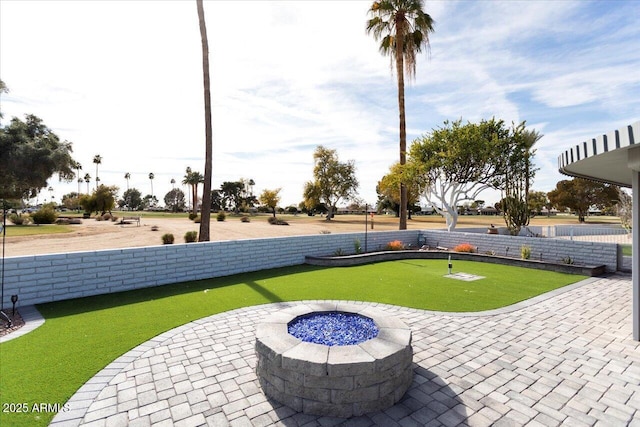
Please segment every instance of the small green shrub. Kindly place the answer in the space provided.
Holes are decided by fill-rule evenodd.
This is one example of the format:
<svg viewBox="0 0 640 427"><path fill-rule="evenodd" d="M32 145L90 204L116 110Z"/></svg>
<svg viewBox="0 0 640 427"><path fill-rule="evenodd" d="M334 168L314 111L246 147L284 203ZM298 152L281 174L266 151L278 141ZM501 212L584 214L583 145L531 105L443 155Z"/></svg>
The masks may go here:
<svg viewBox="0 0 640 427"><path fill-rule="evenodd" d="M219 211L216 217L217 221L221 222L225 221L226 217L226 215L224 211Z"/></svg>
<svg viewBox="0 0 640 427"><path fill-rule="evenodd" d="M28 224L30 218L27 216L23 216L19 214L12 214L8 217L10 222L15 225L23 225Z"/></svg>
<svg viewBox="0 0 640 427"><path fill-rule="evenodd" d="M343 248L339 248L335 250L333 254L335 256L344 256L345 254L345 252L341 249Z"/></svg>
<svg viewBox="0 0 640 427"><path fill-rule="evenodd" d="M360 240L359 239L355 239L354 242L354 250L356 254L359 254L363 252Z"/></svg>
<svg viewBox="0 0 640 427"><path fill-rule="evenodd" d="M194 213L189 213L188 217L190 221L191 219L192 221L198 217L198 215Z"/></svg>
<svg viewBox="0 0 640 427"><path fill-rule="evenodd" d="M521 246L521 259L526 260L530 259L531 255L531 248L528 246L525 245Z"/></svg>
<svg viewBox="0 0 640 427"><path fill-rule="evenodd" d="M32 221L36 224L54 224L57 218L57 215L53 208L48 206L46 206L41 209L31 214Z"/></svg>
<svg viewBox="0 0 640 427"><path fill-rule="evenodd" d="M190 232L186 232L184 236L185 243L189 243L196 242L197 240L197 235L198 235L197 231L188 231Z"/></svg>
<svg viewBox="0 0 640 427"><path fill-rule="evenodd" d="M167 234L162 235L161 239L162 239L163 244L173 244L174 242L174 235L170 233L165 233Z"/></svg>
<svg viewBox="0 0 640 427"><path fill-rule="evenodd" d="M562 262L565 264L572 265L576 262L569 256L562 258Z"/></svg>

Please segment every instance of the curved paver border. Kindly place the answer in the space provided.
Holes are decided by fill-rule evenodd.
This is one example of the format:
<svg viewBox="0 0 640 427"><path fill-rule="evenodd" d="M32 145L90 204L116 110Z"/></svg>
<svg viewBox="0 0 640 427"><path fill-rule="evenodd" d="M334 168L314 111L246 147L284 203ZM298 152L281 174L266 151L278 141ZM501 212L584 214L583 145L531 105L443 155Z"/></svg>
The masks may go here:
<svg viewBox="0 0 640 427"><path fill-rule="evenodd" d="M15 331L8 334L0 338L0 344L15 339L31 332L44 324L45 320L36 307L32 305L27 305L29 306L20 307L19 312L24 322L23 326Z"/></svg>

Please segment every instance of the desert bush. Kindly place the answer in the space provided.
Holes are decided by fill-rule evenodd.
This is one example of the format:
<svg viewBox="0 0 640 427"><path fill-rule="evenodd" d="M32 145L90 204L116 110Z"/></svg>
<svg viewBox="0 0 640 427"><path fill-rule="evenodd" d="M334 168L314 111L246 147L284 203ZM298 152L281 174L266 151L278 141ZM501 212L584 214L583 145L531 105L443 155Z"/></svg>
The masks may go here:
<svg viewBox="0 0 640 427"><path fill-rule="evenodd" d="M468 243L462 243L453 248L453 251L458 252L473 253L476 251L474 246Z"/></svg>
<svg viewBox="0 0 640 427"><path fill-rule="evenodd" d="M31 214L31 218L35 224L51 224L56 223L57 215L53 208L49 206L46 206Z"/></svg>
<svg viewBox="0 0 640 427"><path fill-rule="evenodd" d="M198 217L198 215L192 212L188 215L189 220L193 220L192 221Z"/></svg>
<svg viewBox="0 0 640 427"><path fill-rule="evenodd" d="M221 222L225 221L226 217L226 215L224 211L219 211L216 217L217 221Z"/></svg>
<svg viewBox="0 0 640 427"><path fill-rule="evenodd" d="M521 252L520 250L521 255L521 259L525 260L530 259L531 253L531 248L528 246L524 245L522 246L521 247Z"/></svg>
<svg viewBox="0 0 640 427"><path fill-rule="evenodd" d="M342 256L346 255L342 248L339 248L334 251L333 256Z"/></svg>
<svg viewBox="0 0 640 427"><path fill-rule="evenodd" d="M197 216L199 217L194 218L193 222L197 224L201 223L201 217Z"/></svg>
<svg viewBox="0 0 640 427"><path fill-rule="evenodd" d="M102 215L102 220L107 221L112 219L112 215L110 213L106 213Z"/></svg>
<svg viewBox="0 0 640 427"><path fill-rule="evenodd" d="M8 216L9 220L12 224L17 225L25 225L29 223L29 219L31 219L27 216L23 216L19 214L12 214Z"/></svg>
<svg viewBox="0 0 640 427"><path fill-rule="evenodd" d="M274 225L289 225L289 223L276 217L269 217L268 222L269 224Z"/></svg>
<svg viewBox="0 0 640 427"><path fill-rule="evenodd" d="M184 236L185 243L189 243L196 242L197 240L197 235L198 235L197 231L188 231L190 232L186 232Z"/></svg>
<svg viewBox="0 0 640 427"><path fill-rule="evenodd" d="M393 240L395 241L388 242L385 247L385 250L392 251L404 250L404 245L401 241L397 240Z"/></svg>
<svg viewBox="0 0 640 427"><path fill-rule="evenodd" d="M174 242L174 235L170 233L165 233L167 234L163 234L161 238L164 245L165 244L173 244Z"/></svg>
<svg viewBox="0 0 640 427"><path fill-rule="evenodd" d="M250 221L250 220L249 216L243 215L241 218L241 222L245 223L249 223Z"/></svg>

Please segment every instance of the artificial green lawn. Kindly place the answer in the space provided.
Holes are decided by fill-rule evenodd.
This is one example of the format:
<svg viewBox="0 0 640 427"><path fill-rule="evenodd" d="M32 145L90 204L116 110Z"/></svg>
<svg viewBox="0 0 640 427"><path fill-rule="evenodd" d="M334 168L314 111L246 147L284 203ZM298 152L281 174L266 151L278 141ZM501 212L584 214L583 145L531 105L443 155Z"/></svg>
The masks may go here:
<svg viewBox="0 0 640 427"><path fill-rule="evenodd" d="M580 276L475 262L455 261L454 271L486 276L481 281L465 282L444 278L448 263L443 260L404 260L344 268L325 268L302 266L263 271L195 282L188 282L115 294L51 303L37 306L47 321L44 325L27 335L0 345L0 404L27 403L30 409L35 403L63 404L84 383L110 362L127 351L163 332L199 318L241 307L280 301L325 299L371 301L429 310L461 312L480 311L506 306L584 279ZM0 425L19 426L47 425L55 414L49 413L15 414L0 412Z"/></svg>

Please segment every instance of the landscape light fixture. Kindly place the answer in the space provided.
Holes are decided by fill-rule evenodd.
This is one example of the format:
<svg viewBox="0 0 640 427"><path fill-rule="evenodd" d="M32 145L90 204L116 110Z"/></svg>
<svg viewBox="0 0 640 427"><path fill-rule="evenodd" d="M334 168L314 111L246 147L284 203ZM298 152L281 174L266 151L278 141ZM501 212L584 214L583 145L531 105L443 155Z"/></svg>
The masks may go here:
<svg viewBox="0 0 640 427"><path fill-rule="evenodd" d="M18 295L13 295L11 296L12 308L12 318L15 318L15 307L18 300Z"/></svg>

